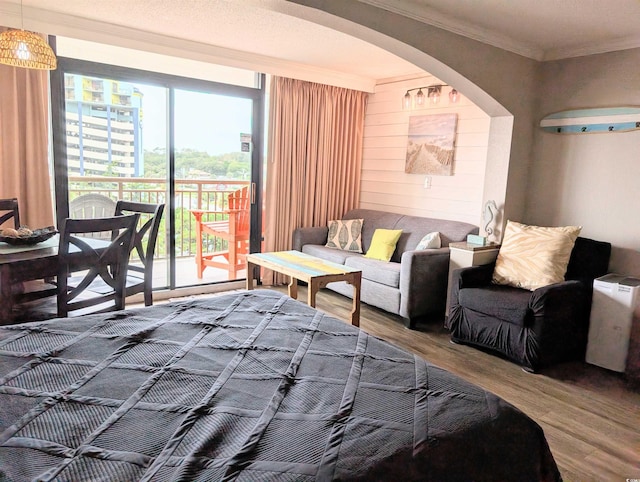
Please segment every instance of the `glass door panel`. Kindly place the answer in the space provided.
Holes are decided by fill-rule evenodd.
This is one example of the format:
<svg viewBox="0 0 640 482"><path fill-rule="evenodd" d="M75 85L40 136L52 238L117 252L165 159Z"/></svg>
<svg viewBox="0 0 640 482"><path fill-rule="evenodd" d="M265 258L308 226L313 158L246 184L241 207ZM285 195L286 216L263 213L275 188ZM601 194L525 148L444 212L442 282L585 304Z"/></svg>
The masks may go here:
<svg viewBox="0 0 640 482"><path fill-rule="evenodd" d="M174 95L175 197L175 234L176 258L175 283L177 287L203 283L220 282L245 278L247 272L240 264L249 248L249 211L251 199L252 99L176 89Z"/></svg>
<svg viewBox="0 0 640 482"><path fill-rule="evenodd" d="M167 152L168 140L167 123L168 90L162 87L89 76L65 73L64 78L65 100L65 120L68 186L69 216L76 218L93 218L114 215L116 201L120 199L148 203L166 203L168 180L168 159ZM158 288L168 287L168 223L166 214L162 220L155 253L153 287ZM134 251L131 264L142 264Z"/></svg>

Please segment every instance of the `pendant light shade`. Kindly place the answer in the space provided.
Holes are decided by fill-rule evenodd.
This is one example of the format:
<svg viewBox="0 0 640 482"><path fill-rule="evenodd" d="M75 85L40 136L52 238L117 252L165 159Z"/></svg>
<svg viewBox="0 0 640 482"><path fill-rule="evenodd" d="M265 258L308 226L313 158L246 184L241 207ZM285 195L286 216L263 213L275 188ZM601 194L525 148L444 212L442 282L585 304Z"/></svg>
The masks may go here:
<svg viewBox="0 0 640 482"><path fill-rule="evenodd" d="M8 65L32 69L49 70L54 70L57 66L57 60L53 51L41 36L35 33L23 30L10 29L0 33L0 63Z"/></svg>

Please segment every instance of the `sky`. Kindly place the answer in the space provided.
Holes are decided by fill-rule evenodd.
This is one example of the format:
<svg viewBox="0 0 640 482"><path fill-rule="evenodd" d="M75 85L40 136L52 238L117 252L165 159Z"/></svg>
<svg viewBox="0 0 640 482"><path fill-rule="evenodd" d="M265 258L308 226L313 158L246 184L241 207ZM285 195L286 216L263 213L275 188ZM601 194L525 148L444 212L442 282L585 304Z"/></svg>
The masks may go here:
<svg viewBox="0 0 640 482"><path fill-rule="evenodd" d="M175 136L177 149L188 148L207 152L211 155L215 155L240 151L240 137L242 133L251 133L251 100L183 90L176 90L175 98L176 108L176 119ZM167 143L166 114L166 105L167 91L161 87L136 84L143 95L142 105L143 111L143 146L145 150L152 150L157 147L165 147Z"/></svg>

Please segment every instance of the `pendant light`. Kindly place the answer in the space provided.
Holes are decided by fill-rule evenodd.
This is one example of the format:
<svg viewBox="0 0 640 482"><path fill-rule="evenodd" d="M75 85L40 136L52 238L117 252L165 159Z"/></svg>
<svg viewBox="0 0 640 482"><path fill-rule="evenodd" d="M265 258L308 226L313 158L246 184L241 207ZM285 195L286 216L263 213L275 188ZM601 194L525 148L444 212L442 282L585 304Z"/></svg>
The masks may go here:
<svg viewBox="0 0 640 482"><path fill-rule="evenodd" d="M53 70L57 68L57 60L53 51L46 41L39 35L35 33L28 31L21 29L10 29L0 33L0 63L12 66L21 67L30 69ZM21 17L22 27L24 27L24 20L21 0Z"/></svg>

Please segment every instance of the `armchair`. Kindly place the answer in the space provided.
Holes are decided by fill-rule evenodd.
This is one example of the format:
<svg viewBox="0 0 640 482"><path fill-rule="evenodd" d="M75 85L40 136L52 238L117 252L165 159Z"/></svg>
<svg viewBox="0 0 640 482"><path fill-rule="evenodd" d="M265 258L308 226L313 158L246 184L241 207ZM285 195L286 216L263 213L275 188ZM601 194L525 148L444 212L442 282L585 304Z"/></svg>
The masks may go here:
<svg viewBox="0 0 640 482"><path fill-rule="evenodd" d="M451 307L445 326L450 330L452 342L471 345L499 354L521 365L524 370L534 372L545 366L564 361L583 359L587 342L593 280L607 272L611 248L610 243L578 237L573 248L565 276L565 281L541 287L533 291L491 283L495 264L465 268L454 270L450 289Z"/></svg>
<svg viewBox="0 0 640 482"><path fill-rule="evenodd" d="M228 276L230 280L237 279L239 271L246 268L246 261L245 256L248 252L249 248L250 216L250 188L246 186L228 195L228 208L222 211L216 211L197 209L190 210L196 221L196 257L197 275L200 280L203 276L203 272L206 267L211 267L228 270ZM212 252L208 252L204 245L204 235L221 239L223 243L220 250L218 244L214 244ZM203 215L222 215L226 219L210 221L204 221Z"/></svg>

